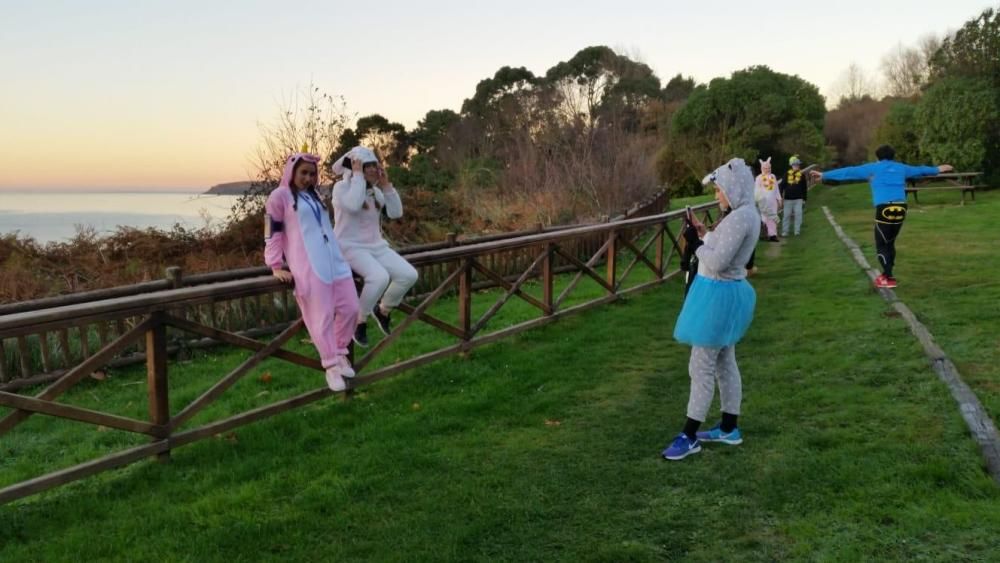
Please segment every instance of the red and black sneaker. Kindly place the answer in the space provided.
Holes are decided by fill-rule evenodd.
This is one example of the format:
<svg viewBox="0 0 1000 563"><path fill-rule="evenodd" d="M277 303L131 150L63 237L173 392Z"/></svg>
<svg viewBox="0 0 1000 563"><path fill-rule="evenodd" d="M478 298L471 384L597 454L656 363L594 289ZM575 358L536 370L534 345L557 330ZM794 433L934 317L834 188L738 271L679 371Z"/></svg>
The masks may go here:
<svg viewBox="0 0 1000 563"><path fill-rule="evenodd" d="M883 274L874 279L874 287L880 289L892 289L897 287L897 282L895 278Z"/></svg>

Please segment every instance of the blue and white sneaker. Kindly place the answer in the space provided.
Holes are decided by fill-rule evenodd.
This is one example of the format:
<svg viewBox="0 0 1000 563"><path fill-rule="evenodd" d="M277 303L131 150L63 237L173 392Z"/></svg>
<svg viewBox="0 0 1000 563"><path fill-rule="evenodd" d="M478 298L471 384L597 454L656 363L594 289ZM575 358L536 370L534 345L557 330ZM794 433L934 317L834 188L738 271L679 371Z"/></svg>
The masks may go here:
<svg viewBox="0 0 1000 563"><path fill-rule="evenodd" d="M698 439L692 441L682 432L673 442L669 447L665 449L662 453L663 458L669 460L680 460L690 455L697 453L701 451L701 445Z"/></svg>
<svg viewBox="0 0 1000 563"><path fill-rule="evenodd" d="M708 431L697 432L698 441L711 442L717 442L732 445L738 445L742 443L742 436L739 428L735 428L731 432L726 433L721 430L721 425L717 425Z"/></svg>

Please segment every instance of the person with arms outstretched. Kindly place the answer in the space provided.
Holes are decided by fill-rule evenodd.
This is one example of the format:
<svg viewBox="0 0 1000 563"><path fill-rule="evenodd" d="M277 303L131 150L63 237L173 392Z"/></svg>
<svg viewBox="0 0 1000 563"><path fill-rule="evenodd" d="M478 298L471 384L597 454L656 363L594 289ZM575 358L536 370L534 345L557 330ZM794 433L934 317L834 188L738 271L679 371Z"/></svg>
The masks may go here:
<svg viewBox="0 0 1000 563"><path fill-rule="evenodd" d="M881 145L876 151L877 162L827 171L812 171L811 174L816 181L866 181L870 183L875 214L874 234L877 257L883 273L874 280L875 288L896 288L898 283L893 273L896 256L895 243L907 214L907 206L905 188L907 180L920 177L931 176L952 171L953 167L947 164L938 166L914 166L895 161L895 151L890 145Z"/></svg>

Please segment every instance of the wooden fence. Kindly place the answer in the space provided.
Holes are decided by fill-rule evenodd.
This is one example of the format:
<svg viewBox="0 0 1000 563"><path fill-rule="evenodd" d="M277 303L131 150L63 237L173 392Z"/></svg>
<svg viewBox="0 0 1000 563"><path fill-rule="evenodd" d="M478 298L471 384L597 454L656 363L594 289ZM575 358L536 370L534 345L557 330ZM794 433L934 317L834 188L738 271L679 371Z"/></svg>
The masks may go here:
<svg viewBox="0 0 1000 563"><path fill-rule="evenodd" d="M30 336L57 335L56 340L65 341L67 331L84 326L105 326L94 352L60 359L65 368L55 380L32 396L0 390L0 405L13 410L0 420L0 446L4 436L35 413L149 436L152 442L0 489L1 504L151 456L166 461L173 449L335 394L324 387L189 429L185 424L268 358L275 358L322 373L319 360L281 348L304 327L287 300L287 290L269 274L188 286L161 288L142 293L112 296L13 313L0 317L0 339L22 343ZM400 308L406 315L388 335L353 361L359 376L351 381L348 391L454 354L460 353L616 300L626 294L654 287L679 273L674 264L681 250L674 232L679 229L683 210L643 217L516 236L407 254L407 259L419 269L438 268L446 275L432 290ZM177 331L251 351L250 356L191 403L179 409L172 409L168 395L168 331ZM131 348L141 348L147 368L148 421L56 402L63 393ZM285 327L267 343L210 323L212 306L223 300L274 301L281 305ZM438 349L371 369L372 364L418 321L457 340ZM489 333L489 321L515 296L537 309L537 317ZM532 259L513 280L490 266L489 258L502 253L523 253ZM431 315L430 308L449 292L456 293L457 322L452 323ZM565 303L584 278L592 279L601 289L601 295L569 307ZM473 315L474 294L495 299L478 319ZM651 279L630 285L626 282L639 269L649 270ZM592 240L601 241L597 249L584 259L577 253ZM478 279L504 291L492 293L474 291ZM540 298L524 290L529 279L541 284ZM710 222L715 203L695 207ZM567 283L557 295L555 282L561 270Z"/></svg>
<svg viewBox="0 0 1000 563"><path fill-rule="evenodd" d="M14 391L53 381L79 362L85 360L136 325L139 318L117 318L110 320L98 320L6 339L0 337L0 391ZM279 333L300 316L291 289L280 287L245 298L219 294L209 301L177 313L187 320L252 338ZM4 305L0 305L0 316L115 298L145 294L171 289L256 278L271 273L265 266L187 276L177 268L169 268L164 280ZM445 241L411 246L399 250L405 256L432 251L511 239L539 233L551 233L581 226L574 225L543 228L540 224L536 229L463 239L451 234ZM483 256L480 261L508 281L513 281L532 261L531 253L525 248L503 248ZM418 264L419 282L412 292L413 297L425 296L439 286L449 274L445 263ZM168 353L185 357L191 350L216 345L219 341L209 338L186 338L182 331L171 330L168 334ZM661 213L667 205L667 190L661 190L611 220L615 221ZM102 367L114 368L146 362L145 342L140 339L124 349ZM583 237L566 246L566 250L582 260L592 255L603 242L596 237ZM476 283L475 290L496 287L497 281L486 279ZM568 270L569 265L560 265L560 271Z"/></svg>

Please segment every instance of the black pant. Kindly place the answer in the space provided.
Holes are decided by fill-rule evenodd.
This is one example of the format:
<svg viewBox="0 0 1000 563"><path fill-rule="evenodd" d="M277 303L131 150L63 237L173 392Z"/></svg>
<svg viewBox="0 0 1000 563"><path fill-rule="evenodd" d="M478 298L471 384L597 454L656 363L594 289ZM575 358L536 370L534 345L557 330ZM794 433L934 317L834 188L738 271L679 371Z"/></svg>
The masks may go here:
<svg viewBox="0 0 1000 563"><path fill-rule="evenodd" d="M876 206L876 212L874 233L877 256L885 276L891 277L896 255L895 242L906 216L907 206L906 202L892 202Z"/></svg>

